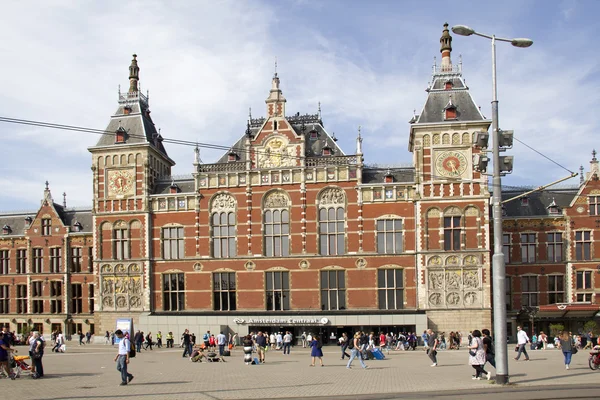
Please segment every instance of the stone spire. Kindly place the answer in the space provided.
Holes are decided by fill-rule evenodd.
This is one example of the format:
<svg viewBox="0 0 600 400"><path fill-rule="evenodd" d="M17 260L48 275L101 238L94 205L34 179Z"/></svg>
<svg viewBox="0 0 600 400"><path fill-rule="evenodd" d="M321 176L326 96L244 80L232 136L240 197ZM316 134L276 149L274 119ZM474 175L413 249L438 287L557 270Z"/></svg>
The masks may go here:
<svg viewBox="0 0 600 400"><path fill-rule="evenodd" d="M362 142L363 140L361 134L361 126L359 126L358 129L358 134L356 140L356 153L357 155L361 155L363 154L362 149Z"/></svg>
<svg viewBox="0 0 600 400"><path fill-rule="evenodd" d="M278 76L277 69L277 61L275 61L275 71L272 80L272 86L268 97L265 101L267 105L267 117L280 116L282 117L285 116L285 106L286 100L284 97L280 88L280 80Z"/></svg>
<svg viewBox="0 0 600 400"><path fill-rule="evenodd" d="M597 157L596 158L597 153L595 149L593 149L592 154L592 159L590 162L590 175L592 176L596 175L600 175L600 172L599 165Z"/></svg>
<svg viewBox="0 0 600 400"><path fill-rule="evenodd" d="M139 73L139 68L137 62L137 55L133 53L133 58L131 64L129 68L129 78L130 82L129 93L133 93L138 91Z"/></svg>
<svg viewBox="0 0 600 400"><path fill-rule="evenodd" d="M449 33L448 24L449 23L445 23L442 35L440 39L440 51L442 55L442 59L440 67L441 71L452 71L452 64L450 55L452 50L451 44L452 38Z"/></svg>
<svg viewBox="0 0 600 400"><path fill-rule="evenodd" d="M63 208L67 209L67 199L66 201L67 196L66 192L63 192Z"/></svg>
<svg viewBox="0 0 600 400"><path fill-rule="evenodd" d="M50 189L49 188L49 182L47 181L45 182L44 197L42 201L42 205L47 204L52 204L53 202L53 200Z"/></svg>

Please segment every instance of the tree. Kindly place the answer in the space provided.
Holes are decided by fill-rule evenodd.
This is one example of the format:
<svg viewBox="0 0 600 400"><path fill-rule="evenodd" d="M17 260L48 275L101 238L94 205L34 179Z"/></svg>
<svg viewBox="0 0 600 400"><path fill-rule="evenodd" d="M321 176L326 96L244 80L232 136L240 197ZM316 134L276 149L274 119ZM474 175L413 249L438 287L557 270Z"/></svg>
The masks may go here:
<svg viewBox="0 0 600 400"><path fill-rule="evenodd" d="M558 323L556 324L551 324L549 325L550 331L550 335L553 336L557 336L562 330L563 332L565 328L563 324Z"/></svg>
<svg viewBox="0 0 600 400"><path fill-rule="evenodd" d="M586 333L591 331L594 335L598 333L598 327L597 323L593 320L589 320L591 321L587 321L584 325L584 332Z"/></svg>

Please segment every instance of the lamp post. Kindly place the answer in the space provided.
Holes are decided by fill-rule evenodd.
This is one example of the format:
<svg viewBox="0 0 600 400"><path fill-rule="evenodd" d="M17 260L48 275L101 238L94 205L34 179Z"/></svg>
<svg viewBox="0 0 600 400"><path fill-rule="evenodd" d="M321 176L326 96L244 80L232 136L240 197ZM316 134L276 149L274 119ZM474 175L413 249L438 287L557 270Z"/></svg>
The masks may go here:
<svg viewBox="0 0 600 400"><path fill-rule="evenodd" d="M503 139L499 126L496 69L496 41L509 42L514 46L524 48L533 45L533 40L521 38L512 39L498 38L494 35L488 35L480 33L465 25L457 25L452 27L452 31L456 34L464 36L477 35L491 40L492 50L492 78L493 90L492 103L493 155L493 177L492 182L493 194L492 198L493 208L494 250L492 261L493 282L492 280L493 300L494 344L496 355L496 383L501 384L507 384L509 380L508 367L505 295L505 266L503 250L502 218L501 203L501 179L500 144Z"/></svg>

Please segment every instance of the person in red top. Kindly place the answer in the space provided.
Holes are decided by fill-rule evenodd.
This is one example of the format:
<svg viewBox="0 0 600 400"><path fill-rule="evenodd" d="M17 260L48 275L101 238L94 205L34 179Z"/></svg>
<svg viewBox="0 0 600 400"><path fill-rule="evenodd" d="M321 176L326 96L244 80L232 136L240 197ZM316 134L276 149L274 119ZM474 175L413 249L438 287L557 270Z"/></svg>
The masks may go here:
<svg viewBox="0 0 600 400"><path fill-rule="evenodd" d="M380 349L382 352L383 354L383 351L386 346L386 337L384 333L382 332L380 332L379 339L379 345Z"/></svg>

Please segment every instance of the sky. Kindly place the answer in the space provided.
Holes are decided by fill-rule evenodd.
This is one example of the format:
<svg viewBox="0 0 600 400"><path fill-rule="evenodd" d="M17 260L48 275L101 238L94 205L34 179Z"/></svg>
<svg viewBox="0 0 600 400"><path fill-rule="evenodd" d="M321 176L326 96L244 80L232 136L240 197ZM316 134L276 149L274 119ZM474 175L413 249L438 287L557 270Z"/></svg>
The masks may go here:
<svg viewBox="0 0 600 400"><path fill-rule="evenodd" d="M0 38L0 116L103 129L117 108L119 86L128 89L128 70L133 52L138 55L141 90L149 93L153 120L164 137L230 146L244 133L249 107L254 118L265 115L275 58L288 113L316 113L320 101L325 128L336 135L344 152L354 155L357 127L361 125L366 163L412 165L412 154L408 151L409 119L423 107L434 58L441 60L439 40L444 23L468 25L477 31L508 38L527 37L534 41L533 47L522 49L498 42L497 57L500 128L515 130L515 138L534 148L536 152L518 142L506 154L515 156L513 173L502 179L505 186L540 186L579 171L580 164L588 171L592 148L600 148L595 137L600 128L595 107L599 104L600 64L596 40L599 30L600 1L501 1L491 6L481 1L318 1L314 0L250 1L88 1L55 0L4 2ZM56 202L62 203L62 192L67 192L67 206L90 207L92 195L91 155L87 149L98 141L97 135L0 122L0 212L38 209L47 180ZM453 35L452 61L457 64L462 55L463 75L474 99L486 117L491 118L491 49L489 39ZM192 173L193 148L167 144L168 155L177 163L172 174L180 175ZM222 156L220 152L201 150L201 160L209 164ZM578 177L565 182L577 185ZM536 153L543 153L561 167Z"/></svg>

